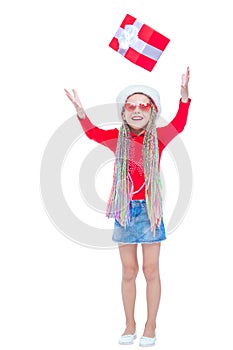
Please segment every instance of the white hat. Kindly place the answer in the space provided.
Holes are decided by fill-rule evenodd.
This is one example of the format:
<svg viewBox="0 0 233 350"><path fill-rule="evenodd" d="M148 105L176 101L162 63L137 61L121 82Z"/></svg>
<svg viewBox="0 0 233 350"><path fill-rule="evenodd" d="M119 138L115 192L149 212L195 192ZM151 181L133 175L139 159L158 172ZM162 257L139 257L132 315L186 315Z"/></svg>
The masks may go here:
<svg viewBox="0 0 233 350"><path fill-rule="evenodd" d="M158 115L160 115L161 111L160 97L158 91L148 86L142 85L131 85L122 90L117 97L116 99L121 111L128 97L136 93L141 93L146 95L150 97L152 101L157 107L158 111Z"/></svg>

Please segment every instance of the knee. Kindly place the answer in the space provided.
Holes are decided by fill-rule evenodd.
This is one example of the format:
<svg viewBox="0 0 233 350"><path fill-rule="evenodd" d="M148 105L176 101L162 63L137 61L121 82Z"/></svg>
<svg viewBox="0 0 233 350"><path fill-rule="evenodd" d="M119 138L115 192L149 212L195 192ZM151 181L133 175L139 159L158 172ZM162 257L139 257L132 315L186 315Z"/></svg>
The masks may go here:
<svg viewBox="0 0 233 350"><path fill-rule="evenodd" d="M136 279L138 272L138 266L127 266L123 267L123 280L127 281L131 281Z"/></svg>
<svg viewBox="0 0 233 350"><path fill-rule="evenodd" d="M143 273L145 277L146 280L149 281L153 280L158 279L160 278L159 273L159 267L156 265L150 266L152 265L147 265L149 266L143 266Z"/></svg>

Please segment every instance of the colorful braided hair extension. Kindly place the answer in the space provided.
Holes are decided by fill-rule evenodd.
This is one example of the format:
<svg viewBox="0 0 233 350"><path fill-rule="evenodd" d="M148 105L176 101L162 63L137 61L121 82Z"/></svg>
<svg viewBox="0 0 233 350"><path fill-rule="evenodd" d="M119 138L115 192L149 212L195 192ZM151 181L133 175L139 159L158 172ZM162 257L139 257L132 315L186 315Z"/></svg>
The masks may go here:
<svg viewBox="0 0 233 350"><path fill-rule="evenodd" d="M128 174L129 144L130 128L124 121L119 131L119 132L115 157L113 183L107 207L106 215L116 219L124 228L130 221L129 205L133 192L133 185L129 179ZM159 157L158 142L156 128L156 109L151 101L152 109L151 117L147 126L143 144L143 158L144 168L146 201L148 216L150 220L152 233L155 235L156 231L156 226L160 225L162 217L162 207L161 186L161 182L159 170Z"/></svg>

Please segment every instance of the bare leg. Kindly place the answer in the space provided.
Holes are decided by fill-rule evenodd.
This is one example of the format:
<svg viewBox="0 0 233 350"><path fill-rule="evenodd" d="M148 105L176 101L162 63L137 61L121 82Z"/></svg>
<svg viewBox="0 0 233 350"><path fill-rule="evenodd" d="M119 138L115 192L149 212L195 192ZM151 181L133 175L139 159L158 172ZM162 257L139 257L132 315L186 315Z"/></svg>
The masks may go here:
<svg viewBox="0 0 233 350"><path fill-rule="evenodd" d="M138 271L137 250L137 244L130 244L128 245L119 245L119 249L122 265L122 296L125 314L126 320L126 328L123 335L128 334L132 334L135 332L136 324L135 320L134 315L136 296L136 279Z"/></svg>
<svg viewBox="0 0 233 350"><path fill-rule="evenodd" d="M146 290L147 304L147 320L144 331L143 336L148 337L154 337L155 333L156 323L156 319L160 301L161 293L161 286L159 270L159 262L160 246L160 242L155 244L142 244L143 258L143 272L146 280L147 286Z"/></svg>

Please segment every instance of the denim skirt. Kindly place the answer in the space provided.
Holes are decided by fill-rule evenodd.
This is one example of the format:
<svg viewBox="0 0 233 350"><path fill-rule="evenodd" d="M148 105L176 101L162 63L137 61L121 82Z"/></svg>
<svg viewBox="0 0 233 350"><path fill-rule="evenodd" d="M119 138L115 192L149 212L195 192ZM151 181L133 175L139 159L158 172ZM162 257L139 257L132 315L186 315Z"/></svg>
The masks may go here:
<svg viewBox="0 0 233 350"><path fill-rule="evenodd" d="M119 243L124 244L135 244L139 243L146 244L157 243L162 241L166 239L166 235L163 218L160 225L156 227L156 234L154 235L151 229L150 221L148 215L146 205L146 200L132 200L130 203L130 220L129 224L125 227L121 226L119 222L115 220L113 233L112 240Z"/></svg>

